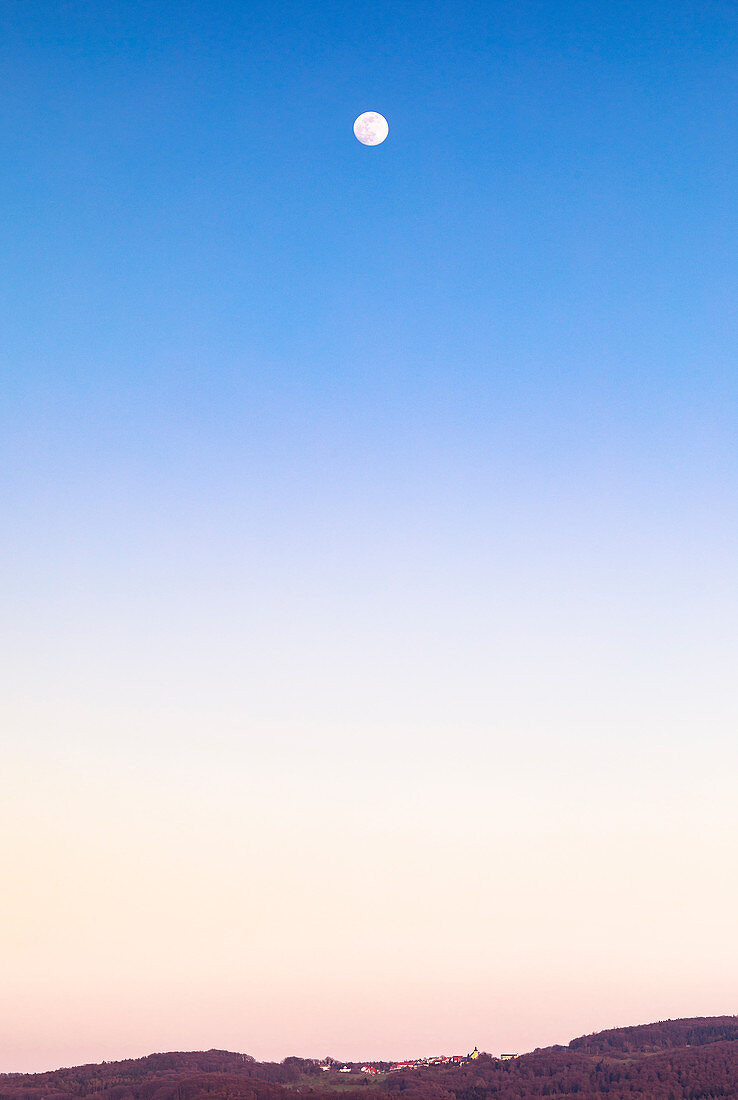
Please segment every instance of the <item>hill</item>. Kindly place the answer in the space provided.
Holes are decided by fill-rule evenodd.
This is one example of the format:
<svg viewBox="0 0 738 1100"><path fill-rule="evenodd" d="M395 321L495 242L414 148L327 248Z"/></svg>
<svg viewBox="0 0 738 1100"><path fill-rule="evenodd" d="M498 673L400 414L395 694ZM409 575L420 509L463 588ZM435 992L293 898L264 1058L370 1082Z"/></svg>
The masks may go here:
<svg viewBox="0 0 738 1100"><path fill-rule="evenodd" d="M569 1044L569 1049L590 1053L646 1053L681 1047L700 1046L714 1042L738 1040L738 1016L670 1020L650 1024L619 1028L573 1039Z"/></svg>
<svg viewBox="0 0 738 1100"><path fill-rule="evenodd" d="M142 1058L68 1068L40 1074L15 1074L0 1076L0 1100L68 1100L93 1097L97 1100L295 1100L298 1092L301 1100L535 1100L597 1100L714 1100L738 1097L738 1016L668 1021L616 1029L573 1039L568 1047L545 1048L504 1061L483 1053L475 1061L394 1068L374 1063L385 1072L367 1073L360 1064L336 1064L326 1073L314 1059L287 1058L281 1063L259 1063L248 1055L218 1050L156 1054Z"/></svg>

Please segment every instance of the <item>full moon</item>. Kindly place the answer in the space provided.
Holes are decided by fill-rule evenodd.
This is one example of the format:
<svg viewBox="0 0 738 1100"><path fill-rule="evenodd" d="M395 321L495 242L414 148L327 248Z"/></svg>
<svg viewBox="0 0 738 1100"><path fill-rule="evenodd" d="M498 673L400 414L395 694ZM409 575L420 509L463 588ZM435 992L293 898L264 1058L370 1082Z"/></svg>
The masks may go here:
<svg viewBox="0 0 738 1100"><path fill-rule="evenodd" d="M358 141L365 145L374 146L382 143L388 135L389 128L386 118L377 112L369 111L361 114L354 122L353 130Z"/></svg>

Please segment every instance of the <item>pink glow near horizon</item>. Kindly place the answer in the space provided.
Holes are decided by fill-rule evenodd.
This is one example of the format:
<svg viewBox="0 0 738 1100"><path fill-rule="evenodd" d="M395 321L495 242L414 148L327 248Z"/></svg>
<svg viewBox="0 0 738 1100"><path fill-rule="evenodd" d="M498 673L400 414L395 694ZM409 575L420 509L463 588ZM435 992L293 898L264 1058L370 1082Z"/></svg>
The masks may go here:
<svg viewBox="0 0 738 1100"><path fill-rule="evenodd" d="M615 760L595 788L583 789L577 773L547 785L541 775L556 776L555 758L531 766L512 754L502 782L492 754L478 753L474 772L461 774L436 754L421 766L396 754L394 782L365 764L347 788L328 768L300 763L298 784L277 757L244 760L217 750L206 759L183 750L176 765L140 751L138 768L110 770L104 755L15 763L17 786L3 804L3 989L0 998L0 1070L25 1071L173 1049L228 1048L275 1060L290 1054L347 1058L397 1058L480 1049L521 1051L601 1028L674 1016L731 1012L736 973L723 949L731 936L736 894L729 867L730 829L713 797L727 780L692 762L688 779L682 761L662 762L660 780L648 779L645 755L642 785L628 789ZM682 793L701 814L702 833L687 827ZM32 783L38 796L35 814L23 814L24 793Z"/></svg>

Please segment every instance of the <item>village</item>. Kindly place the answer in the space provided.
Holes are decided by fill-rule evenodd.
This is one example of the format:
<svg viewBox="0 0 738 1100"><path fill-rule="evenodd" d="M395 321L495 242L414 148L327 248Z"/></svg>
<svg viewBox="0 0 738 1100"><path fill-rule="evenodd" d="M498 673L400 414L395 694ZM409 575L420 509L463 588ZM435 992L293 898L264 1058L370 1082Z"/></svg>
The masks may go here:
<svg viewBox="0 0 738 1100"><path fill-rule="evenodd" d="M358 1063L348 1063L342 1064L332 1059L327 1059L319 1065L323 1072L361 1073L370 1075L420 1069L426 1067L449 1065L464 1065L476 1060L480 1057L481 1053L475 1045L473 1051L466 1055L439 1055L412 1060L396 1062ZM503 1061L511 1060L518 1055L512 1054L502 1054L496 1057Z"/></svg>

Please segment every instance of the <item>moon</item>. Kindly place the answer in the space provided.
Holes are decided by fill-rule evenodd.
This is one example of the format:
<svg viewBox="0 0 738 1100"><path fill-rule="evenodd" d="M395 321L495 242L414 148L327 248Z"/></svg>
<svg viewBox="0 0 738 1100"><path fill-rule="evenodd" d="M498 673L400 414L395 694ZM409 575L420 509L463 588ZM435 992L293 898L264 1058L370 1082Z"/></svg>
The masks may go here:
<svg viewBox="0 0 738 1100"><path fill-rule="evenodd" d="M387 120L379 112L367 111L358 116L353 125L353 130L358 141L367 146L373 146L381 144L387 137L389 130Z"/></svg>

